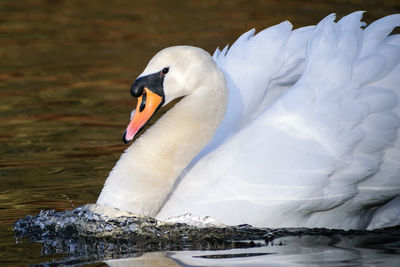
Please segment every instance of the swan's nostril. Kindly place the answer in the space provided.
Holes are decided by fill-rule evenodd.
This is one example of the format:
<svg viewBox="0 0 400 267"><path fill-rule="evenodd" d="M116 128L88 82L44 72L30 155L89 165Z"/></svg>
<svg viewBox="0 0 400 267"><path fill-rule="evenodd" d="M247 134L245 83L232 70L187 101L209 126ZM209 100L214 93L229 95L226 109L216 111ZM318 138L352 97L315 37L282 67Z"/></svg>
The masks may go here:
<svg viewBox="0 0 400 267"><path fill-rule="evenodd" d="M143 95L139 110L139 112L142 112L145 108L146 104L147 96L146 92L144 92Z"/></svg>

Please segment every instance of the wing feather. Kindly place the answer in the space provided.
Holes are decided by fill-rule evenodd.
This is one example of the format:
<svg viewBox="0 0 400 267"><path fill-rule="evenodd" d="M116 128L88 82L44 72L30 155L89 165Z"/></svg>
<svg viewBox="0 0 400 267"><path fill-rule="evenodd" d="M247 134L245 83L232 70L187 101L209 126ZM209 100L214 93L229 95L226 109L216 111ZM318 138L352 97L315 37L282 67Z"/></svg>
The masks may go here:
<svg viewBox="0 0 400 267"><path fill-rule="evenodd" d="M225 125L218 131L220 138L184 177L166 206L171 205L178 213L192 212L198 215L206 214L231 224L246 223L262 226L295 226L365 228L373 220L372 229L386 220L371 219L393 209L395 201L390 201L400 195L400 142L398 136L400 122L399 115L400 54L399 35L388 36L392 29L400 24L400 15L389 16L373 23L363 30L364 23L360 21L363 12L355 12L343 18L336 24L334 15L328 16L315 27L302 28L292 32L290 23L284 22L254 35L254 31L250 31L241 36L230 49L217 50L213 57L226 75L231 92ZM390 207L374 214L376 207L389 201ZM220 213L223 209L241 208L241 212Z"/></svg>

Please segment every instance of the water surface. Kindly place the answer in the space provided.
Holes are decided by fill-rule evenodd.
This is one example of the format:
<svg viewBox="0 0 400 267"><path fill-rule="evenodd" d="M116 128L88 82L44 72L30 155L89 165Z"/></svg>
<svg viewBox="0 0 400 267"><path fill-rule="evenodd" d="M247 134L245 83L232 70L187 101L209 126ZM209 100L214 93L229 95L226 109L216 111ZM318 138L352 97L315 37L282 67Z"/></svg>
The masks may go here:
<svg viewBox="0 0 400 267"><path fill-rule="evenodd" d="M259 30L287 19L297 27L313 24L334 11L339 17L356 10L367 10L365 21L369 22L386 15L400 12L400 6L397 0L381 1L244 1L240 0L222 1L213 0L209 1L152 1L138 0L96 1L2 0L0 4L0 214L0 263L8 265L23 265L31 263L47 262L62 258L60 254L42 255L41 244L27 242L15 243L11 223L29 214L37 214L43 209L54 209L60 211L95 202L105 179L121 153L126 147L122 144L121 137L135 103L129 93L130 85L152 56L163 47L183 44L199 46L212 53L216 48L231 43L244 32L254 27ZM355 254L382 255L380 248L364 250L355 247ZM174 253L167 257L192 257L187 254ZM293 256L304 254L305 247L301 247ZM264 255L258 257L277 258L278 253L273 256ZM148 258L160 258L157 252ZM202 262L207 259L195 258Z"/></svg>
<svg viewBox="0 0 400 267"><path fill-rule="evenodd" d="M336 265L347 266L372 263L393 264L400 261L400 226L370 231L349 230L349 231L319 228L310 229L304 228L256 228L249 225L227 226L213 224L196 222L196 226L179 223L168 223L99 205L86 205L75 209L58 212L46 210L37 215L18 220L15 224L15 234L18 241L25 242L37 242L42 244L42 255L63 255L58 259L53 259L52 264L82 264L103 261L112 266L130 266L143 263L159 266L170 265L177 266L181 264L191 266L217 265L221 266L266 265L284 264L288 265L299 264ZM194 219L185 215L185 221L189 223Z"/></svg>

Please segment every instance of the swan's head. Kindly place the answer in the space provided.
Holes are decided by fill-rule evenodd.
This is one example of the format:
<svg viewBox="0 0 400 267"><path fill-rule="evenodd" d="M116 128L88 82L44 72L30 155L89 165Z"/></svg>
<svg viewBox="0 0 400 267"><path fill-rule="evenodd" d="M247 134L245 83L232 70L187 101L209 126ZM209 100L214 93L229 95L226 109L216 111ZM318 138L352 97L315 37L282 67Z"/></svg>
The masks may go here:
<svg viewBox="0 0 400 267"><path fill-rule="evenodd" d="M164 49L159 52L152 58L143 72L135 81L131 88L131 94L138 99L136 108L132 115L131 120L124 134L123 139L124 143L129 143L139 132L146 124L160 107L167 104L177 98L185 96L194 93L212 68L212 69L217 67L210 55L205 51L199 48L186 46L177 46Z"/></svg>

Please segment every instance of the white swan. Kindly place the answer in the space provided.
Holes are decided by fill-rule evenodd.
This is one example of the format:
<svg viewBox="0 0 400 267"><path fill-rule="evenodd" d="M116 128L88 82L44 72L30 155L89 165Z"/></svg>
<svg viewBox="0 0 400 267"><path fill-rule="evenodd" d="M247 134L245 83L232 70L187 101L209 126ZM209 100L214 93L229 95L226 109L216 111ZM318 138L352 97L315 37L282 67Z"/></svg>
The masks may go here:
<svg viewBox="0 0 400 267"><path fill-rule="evenodd" d="M157 109L180 97L184 97L151 127L147 130L127 149L111 172L99 197L97 203L163 219L188 213L198 216L210 216L228 225L247 223L257 226L278 227L320 227L354 229L374 228L400 224L400 141L399 135L400 55L400 35L389 35L393 28L400 25L400 15L389 16L375 22L363 29L362 12L355 12L334 23L334 15L328 16L317 25L294 30L288 21L267 29L253 36L254 30L244 33L229 49L217 50L213 57L201 49L185 46L167 48L156 54L132 86L131 93L138 98L137 108L124 136L125 141L132 140Z"/></svg>

